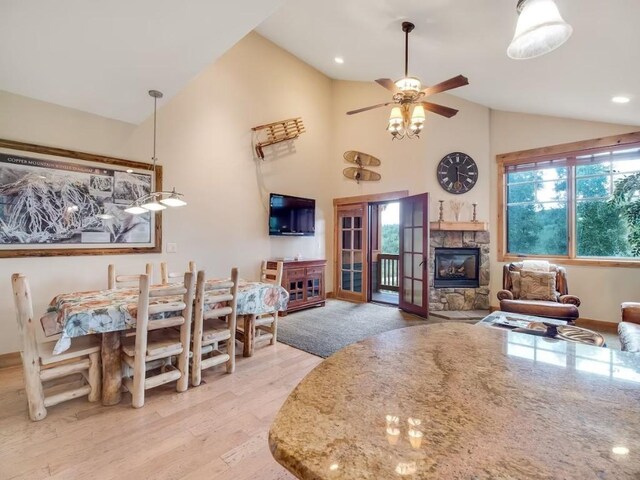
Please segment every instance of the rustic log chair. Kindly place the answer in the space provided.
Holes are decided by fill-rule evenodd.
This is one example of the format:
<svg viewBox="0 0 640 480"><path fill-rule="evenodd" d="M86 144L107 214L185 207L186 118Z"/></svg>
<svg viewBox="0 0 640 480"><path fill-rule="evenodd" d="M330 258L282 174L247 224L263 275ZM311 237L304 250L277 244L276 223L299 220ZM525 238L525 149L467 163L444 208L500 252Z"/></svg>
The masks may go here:
<svg viewBox="0 0 640 480"><path fill-rule="evenodd" d="M34 421L43 420L47 414L46 408L87 394L90 403L100 400L101 389L100 342L92 335L74 338L71 347L61 354L54 355L53 351L56 341L38 344L36 338L36 319L34 319L31 293L28 281L24 275L16 273L12 275L12 285L17 316L18 330L22 340L22 349L21 353L25 380L25 386L30 418ZM74 378L71 383L56 385L49 392L45 392L46 382L81 373L84 383L80 387ZM65 386L74 388L61 389Z"/></svg>
<svg viewBox="0 0 640 480"><path fill-rule="evenodd" d="M237 268L232 268L230 280L213 285L205 292L205 286L206 278L205 271L199 271L197 275L195 308L192 347L192 359L191 382L193 386L198 386L201 382L202 370L225 363L227 373L233 373L235 369L235 343L234 336L237 320L236 316L237 304L238 274ZM225 343L227 351L221 352L221 342Z"/></svg>
<svg viewBox="0 0 640 480"><path fill-rule="evenodd" d="M166 285L172 283L181 282L184 277L184 273L179 273L169 272L167 262L160 262L161 280L161 284ZM194 261L189 261L188 267L188 271L191 272L195 276L197 273L196 265Z"/></svg>
<svg viewBox="0 0 640 480"><path fill-rule="evenodd" d="M136 321L135 337L124 338L122 344L122 358L132 376L127 374L123 380L124 387L132 394L132 407L137 408L144 406L145 390L177 380L177 391L182 392L188 389L188 369L189 349L194 293L194 280L192 272L185 272L183 283L150 290L149 275L143 274L139 281L139 294ZM155 369L161 369L161 373L153 374ZM176 357L175 367L172 361Z"/></svg>
<svg viewBox="0 0 640 480"><path fill-rule="evenodd" d="M254 346L261 343L268 341L270 345L274 345L277 340L277 326L279 314L277 310L276 312L259 315L255 321ZM275 262L275 269L269 267L273 267L273 262L262 261L260 282L269 283L280 286L282 282L283 272L283 261Z"/></svg>
<svg viewBox="0 0 640 480"><path fill-rule="evenodd" d="M517 298L514 294L511 276L510 272L520 272L523 268L523 262L515 262L504 265L503 270L503 289L497 293L501 311L543 317L559 319L572 323L579 317L579 312L578 308L581 303L579 298L573 295L568 295L568 288L566 271L563 267L553 264L549 264L549 272L556 272L556 301L530 300L525 300Z"/></svg>
<svg viewBox="0 0 640 480"><path fill-rule="evenodd" d="M108 267L108 289L111 290L121 288L135 288L139 282L142 274L128 275L117 275L115 265L111 264ZM152 283L153 271L153 264L147 262L145 269L145 273L149 278Z"/></svg>

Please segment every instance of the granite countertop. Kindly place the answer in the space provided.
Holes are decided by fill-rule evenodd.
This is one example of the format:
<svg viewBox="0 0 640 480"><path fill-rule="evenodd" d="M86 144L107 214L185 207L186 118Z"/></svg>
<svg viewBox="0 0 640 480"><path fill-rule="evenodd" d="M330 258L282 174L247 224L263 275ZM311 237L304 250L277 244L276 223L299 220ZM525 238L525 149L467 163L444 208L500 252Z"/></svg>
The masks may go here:
<svg viewBox="0 0 640 480"><path fill-rule="evenodd" d="M470 479L554 479L607 480L640 479L640 355L472 325L437 324L390 331L344 348L320 364L292 392L271 426L269 441L274 458L300 479Z"/></svg>

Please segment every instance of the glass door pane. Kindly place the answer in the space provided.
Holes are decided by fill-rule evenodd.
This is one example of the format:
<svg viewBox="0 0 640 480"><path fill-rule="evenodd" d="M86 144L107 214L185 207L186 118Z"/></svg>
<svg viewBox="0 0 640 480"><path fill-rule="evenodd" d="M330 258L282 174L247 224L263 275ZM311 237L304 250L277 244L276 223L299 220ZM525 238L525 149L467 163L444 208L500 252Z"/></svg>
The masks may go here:
<svg viewBox="0 0 640 480"><path fill-rule="evenodd" d="M338 240L338 279L337 294L338 298L344 298L354 300L366 301L366 290L365 286L366 274L365 264L366 260L366 227L365 204L360 205L350 205L338 208L337 236Z"/></svg>
<svg viewBox="0 0 640 480"><path fill-rule="evenodd" d="M401 292L399 305L401 309L424 317L428 317L428 261L429 251L428 194L423 194L400 199L400 216L401 220L400 229L400 261Z"/></svg>

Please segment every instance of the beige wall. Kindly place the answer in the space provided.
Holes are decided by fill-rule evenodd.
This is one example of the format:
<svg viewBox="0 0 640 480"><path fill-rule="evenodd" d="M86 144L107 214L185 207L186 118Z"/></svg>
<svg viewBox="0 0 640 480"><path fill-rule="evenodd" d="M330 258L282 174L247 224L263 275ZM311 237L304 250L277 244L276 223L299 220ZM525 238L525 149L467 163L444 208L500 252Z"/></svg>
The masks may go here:
<svg viewBox="0 0 640 480"><path fill-rule="evenodd" d="M491 189L491 224L492 246L491 258L492 264L491 281L492 305L498 304L495 294L501 288L502 276L502 263L497 262L496 226L497 222L497 168L494 156L499 154L571 142L636 131L640 130L639 126L626 126L575 120L544 116L496 111L491 111ZM581 317L613 322L618 321L620 316L619 309L621 301L640 300L640 268L626 268L575 266L566 266L570 293L580 296L582 303L580 310Z"/></svg>
<svg viewBox="0 0 640 480"><path fill-rule="evenodd" d="M462 199L468 204L462 218L470 218L470 203L477 201L479 219L492 221L492 294L499 289L501 271L495 256L496 183L495 154L634 130L638 128L492 111L487 108L443 93L432 100L461 110L452 120L429 114L421 140L392 141L386 132L387 108L347 117L345 111L388 100L388 93L373 83L333 81L258 35L250 34L173 98L160 104L158 156L165 169L165 187L175 186L186 195L190 205L180 210L168 210L164 216L164 241L178 244L178 254L9 259L0 260L0 279L5 279L5 288L0 289L0 354L19 349L8 276L17 270L30 276L37 312L42 312L55 293L104 287L108 262L127 272L142 271L145 262L166 259L174 270L194 259L212 275L224 275L233 266L239 266L242 277L255 278L260 258L276 256L326 257L332 263L332 198L407 189L412 194L431 192L433 218L437 217L437 200ZM151 118L138 127L0 91L0 137L145 161L151 156ZM620 300L637 299L638 269L569 267L571 291L585 299L582 316L615 321ZM269 191L317 198L317 235L311 239L272 238L267 235L267 204ZM435 172L438 161L452 151L465 151L477 161L480 173L478 185L462 198L445 193L438 185ZM289 145L284 144L261 162L253 159L251 126L296 116L303 117L308 132ZM344 150L361 150L381 158L382 182L357 184L342 177ZM328 291L334 287L329 274Z"/></svg>
<svg viewBox="0 0 640 480"><path fill-rule="evenodd" d="M32 285L36 312L44 312L46 305L56 293L105 287L107 265L112 262L125 272L141 272L145 262L166 259L174 270L185 267L191 258L212 275L226 275L232 266L238 266L242 277L255 279L261 258L300 254L307 258L325 256L325 219L331 216L330 196L327 189L330 128L331 80L256 34L250 34L219 60L200 74L177 96L162 104L159 111L158 156L164 167L165 187L175 186L186 195L189 205L183 209L169 210L164 215L164 242L178 243L178 254L12 259L0 259L0 278L5 282L0 294L0 354L19 350L9 279L11 273L19 271L28 275ZM145 161L150 158L152 134L150 118L139 127L11 94L0 92L0 138L5 138ZM268 191L311 197L318 199L316 238L269 238L267 233ZM255 162L253 156L251 126L297 116L303 118L308 131L288 148L281 148L277 157ZM148 87L162 89L162 84Z"/></svg>
<svg viewBox="0 0 640 480"><path fill-rule="evenodd" d="M452 96L444 94L432 97L433 102L459 109L459 113L451 119L428 113L426 124L420 139L393 140L390 134L385 131L388 122L389 108L382 108L354 115L348 116L344 112L389 100L389 92L372 82L333 81L333 154L331 160L331 170L333 189L336 197L351 196L400 190L409 190L410 194L429 192L431 200L431 217L437 219L438 200L445 200L445 218L451 219L451 214L447 207L450 200L463 200L467 206L461 215L463 219L471 219L471 205L475 200L478 204L478 219L489 220L489 192L490 180L488 175L490 159L489 130L489 108ZM447 193L439 186L436 176L436 165L445 155L455 151L461 151L470 155L477 162L479 170L478 184L468 193L462 196ZM344 161L343 153L348 150L357 150L379 157L383 163L380 168L372 168L383 176L380 182L363 182L359 184L342 176L342 169L352 165Z"/></svg>

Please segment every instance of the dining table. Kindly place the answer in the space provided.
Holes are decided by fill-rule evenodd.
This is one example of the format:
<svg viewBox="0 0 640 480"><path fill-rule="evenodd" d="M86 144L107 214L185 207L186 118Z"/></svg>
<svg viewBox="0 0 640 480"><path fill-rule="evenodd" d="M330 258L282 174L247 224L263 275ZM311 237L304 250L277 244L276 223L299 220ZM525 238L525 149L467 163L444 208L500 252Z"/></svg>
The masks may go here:
<svg viewBox="0 0 640 480"><path fill-rule="evenodd" d="M54 348L54 354L60 354L70 347L73 338L94 334L101 334L102 382L102 405L115 405L121 401L122 367L120 354L121 336L124 331L135 329L136 323L135 319L139 292L138 287L128 288L75 292L56 295L50 303L47 312L40 320L46 336L61 334ZM263 282L248 281L240 279L238 283L236 314L239 322L243 322L244 330L243 356L247 357L253 354L253 340L255 320L257 316L286 310L289 298L288 291L279 285ZM206 281L205 292L212 290L215 286L229 280L213 278ZM165 288L167 285L152 285L151 290Z"/></svg>

